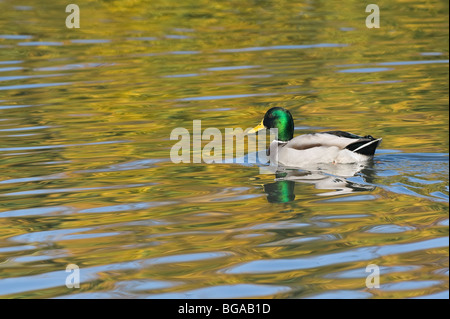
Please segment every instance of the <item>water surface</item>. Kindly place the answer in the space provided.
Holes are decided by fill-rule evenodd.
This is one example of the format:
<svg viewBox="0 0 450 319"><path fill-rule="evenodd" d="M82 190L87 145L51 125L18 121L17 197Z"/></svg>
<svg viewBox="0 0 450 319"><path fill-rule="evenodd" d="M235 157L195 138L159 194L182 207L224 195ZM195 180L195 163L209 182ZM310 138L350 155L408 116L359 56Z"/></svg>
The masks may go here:
<svg viewBox="0 0 450 319"><path fill-rule="evenodd" d="M123 1L80 1L81 29L66 29L65 1L40 2L26 1L0 1L0 296L4 298L448 298L448 1L380 1L381 29L366 29L365 5L355 0L341 1L338 9L324 1ZM192 131L192 120L202 120L202 128L247 128L259 123L266 109L276 106L288 108L294 116L297 134L329 130L343 130L384 139L372 163L313 170L288 170L266 175L259 164L172 163L170 132L178 126ZM79 289L65 287L67 264L79 265L82 283ZM369 263L380 266L380 288L366 288L366 267Z"/></svg>

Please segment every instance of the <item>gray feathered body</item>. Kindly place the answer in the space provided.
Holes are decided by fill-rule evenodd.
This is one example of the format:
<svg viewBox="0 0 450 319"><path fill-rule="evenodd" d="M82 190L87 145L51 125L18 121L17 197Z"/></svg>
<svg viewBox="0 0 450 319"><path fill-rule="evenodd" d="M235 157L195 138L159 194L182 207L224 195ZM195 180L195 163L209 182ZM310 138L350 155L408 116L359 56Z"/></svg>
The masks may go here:
<svg viewBox="0 0 450 319"><path fill-rule="evenodd" d="M364 137L341 131L330 131L325 132L301 135L293 138L287 142L273 141L270 147L270 154L271 162L289 166L302 167L317 163L354 163L369 161L373 156L377 147L380 143L382 139L376 139L371 136L364 136Z"/></svg>

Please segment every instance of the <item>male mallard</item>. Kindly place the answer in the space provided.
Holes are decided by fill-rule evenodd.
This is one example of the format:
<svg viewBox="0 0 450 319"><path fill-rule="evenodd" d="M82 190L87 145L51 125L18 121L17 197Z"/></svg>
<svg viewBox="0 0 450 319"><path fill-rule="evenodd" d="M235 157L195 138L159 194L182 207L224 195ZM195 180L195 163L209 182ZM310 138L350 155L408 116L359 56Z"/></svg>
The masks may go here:
<svg viewBox="0 0 450 319"><path fill-rule="evenodd" d="M271 163L275 162L287 166L302 167L318 163L331 163L335 164L344 163L355 163L369 161L373 156L377 147L380 143L382 139L376 139L369 135L363 137L341 131L331 131L301 135L294 138L294 122L291 113L286 109L279 107L274 107L267 111L261 123L247 133L253 133L265 128L265 129L278 128L278 140L274 140L270 146L270 157Z"/></svg>

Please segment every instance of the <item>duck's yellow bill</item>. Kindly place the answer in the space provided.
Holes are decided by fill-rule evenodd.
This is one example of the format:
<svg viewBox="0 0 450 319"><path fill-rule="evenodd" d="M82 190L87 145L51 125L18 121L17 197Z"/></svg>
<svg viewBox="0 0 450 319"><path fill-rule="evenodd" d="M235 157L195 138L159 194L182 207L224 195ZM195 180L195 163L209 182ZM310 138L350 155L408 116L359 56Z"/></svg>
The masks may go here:
<svg viewBox="0 0 450 319"><path fill-rule="evenodd" d="M265 129L265 127L263 123L263 120L261 123L253 128L249 131L248 130L248 134L249 134L255 133L263 129Z"/></svg>

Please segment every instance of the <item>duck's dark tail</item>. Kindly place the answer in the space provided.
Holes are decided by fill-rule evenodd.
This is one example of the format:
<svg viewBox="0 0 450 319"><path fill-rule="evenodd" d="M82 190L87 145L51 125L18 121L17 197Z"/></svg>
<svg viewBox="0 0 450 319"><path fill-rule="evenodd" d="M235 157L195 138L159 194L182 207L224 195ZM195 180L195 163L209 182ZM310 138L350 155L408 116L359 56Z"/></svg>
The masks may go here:
<svg viewBox="0 0 450 319"><path fill-rule="evenodd" d="M359 140L356 142L350 144L345 148L356 153L363 155L369 156L373 156L377 147L378 147L382 140L382 138L376 139L369 135L370 136L365 136L364 138Z"/></svg>

